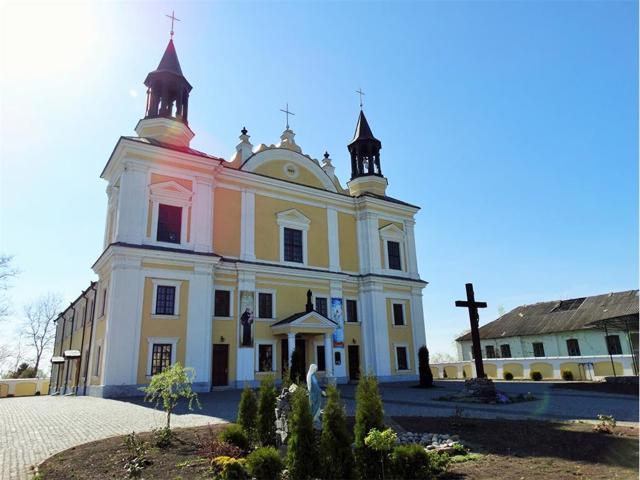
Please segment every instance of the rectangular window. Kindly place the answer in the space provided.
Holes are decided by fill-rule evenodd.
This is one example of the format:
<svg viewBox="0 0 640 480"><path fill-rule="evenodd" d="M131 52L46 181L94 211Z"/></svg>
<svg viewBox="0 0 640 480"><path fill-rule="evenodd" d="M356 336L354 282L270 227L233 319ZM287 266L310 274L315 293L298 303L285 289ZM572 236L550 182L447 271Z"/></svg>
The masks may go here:
<svg viewBox="0 0 640 480"><path fill-rule="evenodd" d="M495 350L494 346L490 345L486 345L488 346L485 346L486 358L495 358Z"/></svg>
<svg viewBox="0 0 640 480"><path fill-rule="evenodd" d="M172 205L159 204L158 210L157 241L180 244L181 240L182 208L183 207L171 206Z"/></svg>
<svg viewBox="0 0 640 480"><path fill-rule="evenodd" d="M303 234L301 230L299 230L288 228L284 228L284 261L300 263L303 263Z"/></svg>
<svg viewBox="0 0 640 480"><path fill-rule="evenodd" d="M105 312L106 304L107 288L105 287L102 291L102 299L101 303L100 316L104 316Z"/></svg>
<svg viewBox="0 0 640 480"><path fill-rule="evenodd" d="M268 372L272 371L273 350L273 346L270 344L259 344L259 372Z"/></svg>
<svg viewBox="0 0 640 480"><path fill-rule="evenodd" d="M606 336L606 340L608 352L611 355L619 355L623 353L621 347L621 343L618 335L610 335Z"/></svg>
<svg viewBox="0 0 640 480"><path fill-rule="evenodd" d="M316 351L317 361L318 371L325 371L326 367L325 358L325 347L322 345L317 345L316 347Z"/></svg>
<svg viewBox="0 0 640 480"><path fill-rule="evenodd" d="M543 343L539 342L537 343L533 343L532 345L533 347L534 357L544 357L545 355L544 347Z"/></svg>
<svg viewBox="0 0 640 480"><path fill-rule="evenodd" d="M401 264L400 246L399 242L391 241L387 241L387 248L389 269L400 270L402 269Z"/></svg>
<svg viewBox="0 0 640 480"><path fill-rule="evenodd" d="M578 341L577 339L569 339L566 341L568 354L570 356L580 356L580 350L579 346Z"/></svg>
<svg viewBox="0 0 640 480"><path fill-rule="evenodd" d="M404 312L403 305L394 303L393 306L393 317L394 325L398 326L405 325L404 320Z"/></svg>
<svg viewBox="0 0 640 480"><path fill-rule="evenodd" d="M171 365L172 348L172 344L153 344L152 349L151 374L152 376L156 374L160 373Z"/></svg>
<svg viewBox="0 0 640 480"><path fill-rule="evenodd" d="M396 351L397 359L398 370L408 370L407 348L403 346L399 347L396 347Z"/></svg>
<svg viewBox="0 0 640 480"><path fill-rule="evenodd" d="M511 354L510 345L506 344L504 344L500 346L501 356L503 358L511 358Z"/></svg>
<svg viewBox="0 0 640 480"><path fill-rule="evenodd" d="M157 285L155 315L174 315L175 297L176 286L169 286Z"/></svg>
<svg viewBox="0 0 640 480"><path fill-rule="evenodd" d="M328 316L328 309L327 298L323 297L316 297L315 302L315 310L326 317Z"/></svg>
<svg viewBox="0 0 640 480"><path fill-rule="evenodd" d="M219 317L230 317L230 291L226 290L215 290L215 295L214 316Z"/></svg>
<svg viewBox="0 0 640 480"><path fill-rule="evenodd" d="M259 318L273 318L273 312L272 293L258 293L259 307Z"/></svg>
<svg viewBox="0 0 640 480"><path fill-rule="evenodd" d="M346 312L347 322L351 322L354 323L358 322L357 301L355 300L346 300Z"/></svg>

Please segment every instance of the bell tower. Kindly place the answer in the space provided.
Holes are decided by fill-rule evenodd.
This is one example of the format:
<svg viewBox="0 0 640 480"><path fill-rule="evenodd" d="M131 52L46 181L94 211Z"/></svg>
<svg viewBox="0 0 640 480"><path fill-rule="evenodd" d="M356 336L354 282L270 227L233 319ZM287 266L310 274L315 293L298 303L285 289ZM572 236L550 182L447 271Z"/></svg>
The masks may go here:
<svg viewBox="0 0 640 480"><path fill-rule="evenodd" d="M348 184L351 195L358 196L366 192L369 192L380 195L385 195L387 183L386 179L382 174L380 159L381 142L374 136L363 111L361 108L353 140L348 144L348 148L351 158L351 179Z"/></svg>
<svg viewBox="0 0 640 480"><path fill-rule="evenodd" d="M189 94L192 87L183 75L174 44L173 38L171 38L157 68L148 74L144 82L147 89L147 99L145 116L136 127L136 131L140 137L144 137L179 146L187 146L194 135L188 125L188 106Z"/></svg>

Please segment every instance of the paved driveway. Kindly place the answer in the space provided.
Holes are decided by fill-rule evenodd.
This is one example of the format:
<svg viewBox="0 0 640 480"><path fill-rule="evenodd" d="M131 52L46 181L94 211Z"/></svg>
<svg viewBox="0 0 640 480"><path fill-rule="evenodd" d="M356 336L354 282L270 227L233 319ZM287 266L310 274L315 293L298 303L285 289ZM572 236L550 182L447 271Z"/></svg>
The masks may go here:
<svg viewBox="0 0 640 480"><path fill-rule="evenodd" d="M44 396L0 399L0 479L27 478L29 465L37 464L53 454L76 445L106 437L136 431L147 431L164 424L164 414L144 404L140 398L123 401L83 397L51 397ZM549 383L499 382L498 388L509 393L532 393L539 400L510 405L479 405L436 401L436 397L459 391L463 382L445 381L436 383L438 388L425 390L412 388L410 384L388 384L381 387L386 416L414 415L419 416L451 416L457 406L462 407L464 416L491 418L529 418L550 420L595 419L599 413L612 415L619 421L638 422L638 398L633 396L555 389ZM235 420L240 393L235 389L200 395L202 410L191 412L179 408L172 420L172 425L180 427ZM345 385L340 388L349 416L355 412L355 386Z"/></svg>

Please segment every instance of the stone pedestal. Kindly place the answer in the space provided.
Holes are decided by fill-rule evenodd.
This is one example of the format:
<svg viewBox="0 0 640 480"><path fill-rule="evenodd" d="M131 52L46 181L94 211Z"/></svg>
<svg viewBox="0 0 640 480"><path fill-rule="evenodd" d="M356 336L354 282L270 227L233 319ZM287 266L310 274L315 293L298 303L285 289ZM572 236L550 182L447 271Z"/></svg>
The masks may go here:
<svg viewBox="0 0 640 480"><path fill-rule="evenodd" d="M487 378L475 378L473 379L469 379L465 381L464 390L464 394L470 396L482 399L483 400L496 400L496 391L495 386L492 380Z"/></svg>

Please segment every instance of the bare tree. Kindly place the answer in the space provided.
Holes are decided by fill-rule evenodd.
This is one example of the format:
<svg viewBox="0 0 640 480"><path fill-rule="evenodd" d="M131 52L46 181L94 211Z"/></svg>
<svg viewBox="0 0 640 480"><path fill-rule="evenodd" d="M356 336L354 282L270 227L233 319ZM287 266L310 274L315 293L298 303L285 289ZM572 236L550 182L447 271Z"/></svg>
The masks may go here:
<svg viewBox="0 0 640 480"><path fill-rule="evenodd" d="M9 282L14 277L20 272L12 265L13 257L9 255L0 254L0 320L9 315L10 311L10 302L6 292L11 286Z"/></svg>
<svg viewBox="0 0 640 480"><path fill-rule="evenodd" d="M59 295L48 293L29 304L24 307L25 319L24 337L35 350L35 360L34 369L37 374L41 358L44 353L54 341L56 332L54 320L58 315L61 308L62 300Z"/></svg>
<svg viewBox="0 0 640 480"><path fill-rule="evenodd" d="M456 361L454 357L450 354L445 352L437 352L432 355L431 354L431 359L430 359L432 364L439 363L447 363L454 362Z"/></svg>

